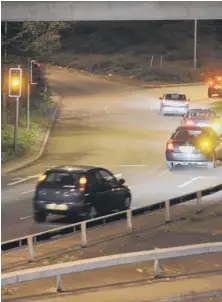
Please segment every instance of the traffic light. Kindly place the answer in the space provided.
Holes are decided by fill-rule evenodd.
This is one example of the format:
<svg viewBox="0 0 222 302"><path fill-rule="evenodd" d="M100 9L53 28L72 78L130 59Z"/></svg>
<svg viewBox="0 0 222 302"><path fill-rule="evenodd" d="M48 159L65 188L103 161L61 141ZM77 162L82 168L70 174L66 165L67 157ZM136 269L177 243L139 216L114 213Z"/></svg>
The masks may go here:
<svg viewBox="0 0 222 302"><path fill-rule="evenodd" d="M21 97L22 89L22 69L20 68L10 68L9 71L9 97Z"/></svg>
<svg viewBox="0 0 222 302"><path fill-rule="evenodd" d="M39 69L40 65L37 61L33 60L31 60L30 73L31 81L30 81L32 85L36 84L38 83L40 70Z"/></svg>

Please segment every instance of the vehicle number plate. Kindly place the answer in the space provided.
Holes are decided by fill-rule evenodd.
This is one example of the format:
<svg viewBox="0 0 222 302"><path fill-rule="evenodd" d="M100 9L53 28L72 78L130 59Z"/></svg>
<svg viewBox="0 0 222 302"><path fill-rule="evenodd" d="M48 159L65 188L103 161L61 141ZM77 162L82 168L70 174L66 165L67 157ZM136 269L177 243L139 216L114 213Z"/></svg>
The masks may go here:
<svg viewBox="0 0 222 302"><path fill-rule="evenodd" d="M49 210L59 210L63 211L68 209L68 206L64 204L58 204L52 203L54 204L50 204L46 205L46 208Z"/></svg>
<svg viewBox="0 0 222 302"><path fill-rule="evenodd" d="M195 149L195 147L191 146L180 146L179 148L181 152L185 152L183 153L188 152L186 153L193 152Z"/></svg>

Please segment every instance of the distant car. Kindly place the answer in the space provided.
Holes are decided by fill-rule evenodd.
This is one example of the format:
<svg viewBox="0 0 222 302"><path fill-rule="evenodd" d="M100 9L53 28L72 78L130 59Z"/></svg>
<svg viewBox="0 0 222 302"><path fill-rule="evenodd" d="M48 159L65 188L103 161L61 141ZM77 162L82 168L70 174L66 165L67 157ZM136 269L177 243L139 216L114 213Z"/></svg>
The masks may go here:
<svg viewBox="0 0 222 302"><path fill-rule="evenodd" d="M166 93L161 97L160 98L161 102L160 107L160 115L164 116L166 114L175 115L179 115L184 116L182 115L186 114L189 109L189 103L190 99L187 99L187 96L183 93L174 92L170 93Z"/></svg>
<svg viewBox="0 0 222 302"><path fill-rule="evenodd" d="M36 188L35 195L33 200L34 218L36 222L44 222L46 219L48 214L57 214L67 216L70 218L82 217L88 219L92 219L98 216L112 212L114 210L126 210L130 208L131 204L131 192L124 179L117 180L117 178L109 171L103 168L92 166L60 166L48 170L40 177Z"/></svg>
<svg viewBox="0 0 222 302"><path fill-rule="evenodd" d="M208 127L212 127L219 135L221 132L221 124L220 117L217 116L215 111L208 109L192 109L187 112L187 113L183 118L181 122L181 126L191 126Z"/></svg>
<svg viewBox="0 0 222 302"><path fill-rule="evenodd" d="M216 94L217 95L220 97L222 97L222 77L214 77L212 81L209 83L208 92L208 97L210 98L214 95Z"/></svg>
<svg viewBox="0 0 222 302"><path fill-rule="evenodd" d="M170 170L175 166L179 165L183 165L200 166L210 168L215 168L217 160L222 160L222 137L217 134L212 128L203 128L194 126L186 127L178 127L169 140L166 145L166 149L165 153L167 166Z"/></svg>

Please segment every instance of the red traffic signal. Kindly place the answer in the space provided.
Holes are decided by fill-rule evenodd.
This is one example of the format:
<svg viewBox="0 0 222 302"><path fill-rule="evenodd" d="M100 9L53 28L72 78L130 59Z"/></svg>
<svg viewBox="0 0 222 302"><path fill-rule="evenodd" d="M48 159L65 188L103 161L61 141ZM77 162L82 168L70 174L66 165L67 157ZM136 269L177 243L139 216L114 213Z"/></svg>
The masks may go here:
<svg viewBox="0 0 222 302"><path fill-rule="evenodd" d="M20 68L10 68L9 71L9 97L21 97L22 91L22 69Z"/></svg>

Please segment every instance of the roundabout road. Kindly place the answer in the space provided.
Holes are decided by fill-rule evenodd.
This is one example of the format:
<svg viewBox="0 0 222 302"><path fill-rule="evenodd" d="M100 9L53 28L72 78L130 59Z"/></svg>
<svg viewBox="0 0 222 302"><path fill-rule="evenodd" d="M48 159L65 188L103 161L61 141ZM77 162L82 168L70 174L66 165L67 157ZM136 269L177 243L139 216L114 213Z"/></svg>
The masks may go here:
<svg viewBox="0 0 222 302"><path fill-rule="evenodd" d="M43 224L36 224L32 218L32 197L37 177L47 168L63 164L84 164L104 166L125 178L132 190L133 196L133 208L153 203L201 189L222 181L222 167L220 166L213 170L198 169L194 170L178 169L172 172L165 169L164 153L166 141L172 132L180 123L180 117L163 117L158 114L159 106L159 97L167 90L183 91L192 99L190 107L206 107L210 104L206 96L208 89L204 86L196 86L172 88L146 89L132 87L85 76L58 68L49 68L48 73L48 79L53 89L61 96L60 115L54 126L46 149L43 157L34 164L8 175L2 176L2 241L46 230L57 226L63 223L55 217ZM216 199L212 196L206 199L212 202Z"/></svg>

